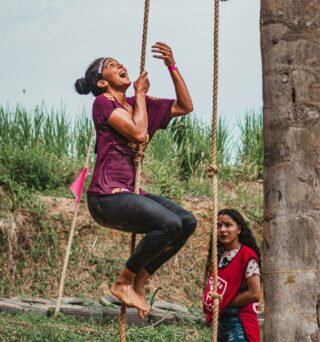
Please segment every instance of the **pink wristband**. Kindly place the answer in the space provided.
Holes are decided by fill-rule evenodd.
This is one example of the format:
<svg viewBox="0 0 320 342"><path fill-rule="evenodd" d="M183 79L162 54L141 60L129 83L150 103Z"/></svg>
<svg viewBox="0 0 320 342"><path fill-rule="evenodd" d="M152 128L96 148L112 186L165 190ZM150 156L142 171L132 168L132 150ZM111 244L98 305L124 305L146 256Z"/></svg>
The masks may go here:
<svg viewBox="0 0 320 342"><path fill-rule="evenodd" d="M173 65L169 65L168 67L170 71L178 70L177 69L177 68L175 64L171 64Z"/></svg>

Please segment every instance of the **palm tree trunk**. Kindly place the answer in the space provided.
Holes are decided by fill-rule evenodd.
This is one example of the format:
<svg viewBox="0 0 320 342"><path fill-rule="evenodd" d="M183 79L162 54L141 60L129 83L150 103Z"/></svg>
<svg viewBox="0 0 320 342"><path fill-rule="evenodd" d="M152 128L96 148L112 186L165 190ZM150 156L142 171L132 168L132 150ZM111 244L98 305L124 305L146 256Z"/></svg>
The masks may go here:
<svg viewBox="0 0 320 342"><path fill-rule="evenodd" d="M261 0L261 45L263 65L264 133L265 154L264 177L264 196L265 214L263 259L264 269L265 307L265 341L270 342L320 342L320 336L320 190L320 0Z"/></svg>

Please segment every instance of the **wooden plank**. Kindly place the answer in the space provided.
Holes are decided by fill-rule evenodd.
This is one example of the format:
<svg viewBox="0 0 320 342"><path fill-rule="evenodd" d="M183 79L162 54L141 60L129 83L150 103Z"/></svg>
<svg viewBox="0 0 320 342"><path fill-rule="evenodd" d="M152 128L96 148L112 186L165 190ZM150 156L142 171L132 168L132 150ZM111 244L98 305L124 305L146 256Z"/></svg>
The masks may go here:
<svg viewBox="0 0 320 342"><path fill-rule="evenodd" d="M100 306L86 306L78 305L62 304L59 311L65 315L69 315L81 321L84 321L91 320L102 323L104 322L103 312L103 308ZM53 310L51 308L48 314L52 315L53 314Z"/></svg>
<svg viewBox="0 0 320 342"><path fill-rule="evenodd" d="M96 305L87 305L69 304L72 303L87 303L85 299L73 297L68 297L62 301L70 303L61 305L61 312L66 315L69 315L81 321L95 321L101 323L113 321L118 322L120 311L120 303L118 299L111 295L109 296L103 296L100 300L104 305L94 304ZM156 307L152 307L149 316L145 319L141 319L138 315L137 309L133 308L127 308L126 321L128 325L142 326L147 324L160 322L166 324L172 324L176 322L189 321L196 321L199 319L193 315L185 308L179 305L166 302L156 302L156 306L164 307L165 309L160 309ZM54 301L38 298L29 298L15 297L10 299L6 298L0 298L0 312L12 313L16 312L31 313L43 316L52 316L54 311L55 305Z"/></svg>
<svg viewBox="0 0 320 342"><path fill-rule="evenodd" d="M15 307L18 311L28 313L28 312L36 314L43 316L48 316L48 311L51 306L47 305L37 304L32 304L18 300L13 300L8 299L10 300L1 300L0 303L0 310L10 310L10 306L13 311Z"/></svg>
<svg viewBox="0 0 320 342"><path fill-rule="evenodd" d="M5 301L0 301L0 312L7 313L14 313L23 312L23 308L20 306L16 304L12 303L4 302Z"/></svg>
<svg viewBox="0 0 320 342"><path fill-rule="evenodd" d="M105 306L113 305L114 306L121 306L121 304L120 300L116 297L110 294L111 295L105 295L101 297L99 301L100 303L101 304Z"/></svg>
<svg viewBox="0 0 320 342"><path fill-rule="evenodd" d="M168 302L164 301L155 301L152 307L160 309L165 310L176 312L179 312L188 314L189 312L187 308L181 305Z"/></svg>
<svg viewBox="0 0 320 342"><path fill-rule="evenodd" d="M61 299L61 303L65 304L74 305L82 305L86 303L86 299L75 297L64 297Z"/></svg>
<svg viewBox="0 0 320 342"><path fill-rule="evenodd" d="M55 305L56 302L53 300L43 298L35 297L29 297L18 296L10 298L10 300L14 301L27 303L32 304L36 304L51 305Z"/></svg>

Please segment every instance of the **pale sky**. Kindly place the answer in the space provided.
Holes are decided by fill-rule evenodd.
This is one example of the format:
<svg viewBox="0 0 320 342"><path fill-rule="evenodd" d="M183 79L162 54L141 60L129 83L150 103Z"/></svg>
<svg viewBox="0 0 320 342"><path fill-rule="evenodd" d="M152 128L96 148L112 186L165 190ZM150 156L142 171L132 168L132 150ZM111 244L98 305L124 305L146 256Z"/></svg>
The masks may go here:
<svg viewBox="0 0 320 342"><path fill-rule="evenodd" d="M1 55L0 72L0 105L14 105L18 102L30 108L44 100L48 108L58 108L63 104L70 117L74 117L85 106L90 117L93 95L81 96L76 93L73 85L76 79L82 77L87 67L95 58L105 56L114 57L125 65L132 80L137 78L139 70L144 0L4 0L0 0L1 15L0 28ZM210 122L212 109L213 0L151 0L147 60L146 65L151 85L149 95L171 98L175 96L169 74L162 61L151 58L150 47L155 41L163 41L172 47L177 64L190 90L193 99L195 115L206 122ZM225 117L231 126L235 126L237 119L246 109L260 111L262 107L262 79L259 28L260 0L229 0L220 4L220 24L219 115ZM131 87L127 95L132 95Z"/></svg>

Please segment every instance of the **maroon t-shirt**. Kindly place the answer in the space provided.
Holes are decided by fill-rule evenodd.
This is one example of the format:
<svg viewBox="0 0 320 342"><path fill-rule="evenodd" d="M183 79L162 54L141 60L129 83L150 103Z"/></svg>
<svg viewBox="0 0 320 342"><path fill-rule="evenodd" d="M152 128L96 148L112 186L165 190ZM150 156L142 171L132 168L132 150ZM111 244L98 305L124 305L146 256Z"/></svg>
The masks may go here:
<svg viewBox="0 0 320 342"><path fill-rule="evenodd" d="M134 152L132 148L132 144L112 127L108 122L111 113L117 108L124 108L115 99L107 97L103 94L95 98L93 105L93 117L94 125L96 130L97 156L92 178L89 188L87 192L92 195L106 195L125 191L134 192L134 187L135 173L133 164ZM146 96L146 103L148 118L148 130L150 141L155 132L159 129L165 129L168 125L170 120L171 108L174 100L162 99ZM135 101L134 97L127 98L128 103L134 107ZM140 190L140 194L146 194L144 191Z"/></svg>

